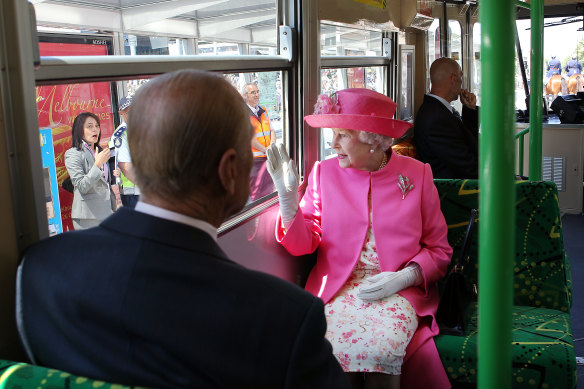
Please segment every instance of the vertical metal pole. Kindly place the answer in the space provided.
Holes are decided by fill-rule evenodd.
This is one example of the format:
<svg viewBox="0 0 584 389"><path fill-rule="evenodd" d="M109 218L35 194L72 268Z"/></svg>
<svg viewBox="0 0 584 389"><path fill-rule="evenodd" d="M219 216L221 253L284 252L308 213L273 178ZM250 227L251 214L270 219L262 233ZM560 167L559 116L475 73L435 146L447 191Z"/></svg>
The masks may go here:
<svg viewBox="0 0 584 389"><path fill-rule="evenodd" d="M531 81L530 108L529 166L529 180L540 181L542 178L542 117L543 103L542 99L543 95L543 46L544 0L533 0L531 3L531 53L530 57L531 67L530 77Z"/></svg>
<svg viewBox="0 0 584 389"><path fill-rule="evenodd" d="M448 31L449 25L447 11L447 4L445 0L444 0L442 4L443 8L443 16L440 22L441 32L441 40L442 46L441 57L450 57L450 51L448 45Z"/></svg>
<svg viewBox="0 0 584 389"><path fill-rule="evenodd" d="M479 175L480 181L479 210L479 262L478 385L478 389L509 389L511 385L511 331L513 283L514 237L515 211L514 204L515 193L514 182L514 42L514 3L507 0L480 1L481 43L481 107L480 118L481 130L479 146Z"/></svg>
<svg viewBox="0 0 584 389"><path fill-rule="evenodd" d="M523 162L524 154L524 135L521 135L519 139L518 154L518 174L521 176L525 175L524 174L524 160Z"/></svg>

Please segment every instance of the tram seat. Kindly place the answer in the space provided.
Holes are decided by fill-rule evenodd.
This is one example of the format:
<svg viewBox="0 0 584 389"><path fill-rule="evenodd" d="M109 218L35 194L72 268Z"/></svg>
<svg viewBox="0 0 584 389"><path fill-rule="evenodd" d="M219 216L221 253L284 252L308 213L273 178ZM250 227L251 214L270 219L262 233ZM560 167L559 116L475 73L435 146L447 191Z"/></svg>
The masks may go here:
<svg viewBox="0 0 584 389"><path fill-rule="evenodd" d="M516 215L515 246L514 273L514 300L512 326L512 387L516 389L523 388L576 388L576 366L573 337L569 312L572 301L571 280L569 262L564 250L561 220L556 185L550 182L516 181ZM454 388L467 388L476 387L477 377L477 312L475 303L467 312L466 329L463 336L439 335L435 339L444 367ZM456 256L463 239L470 210L478 207L478 180L437 180L435 181L441 200L441 207L448 225L448 238ZM477 277L477 248L478 234L475 233L471 247L471 265L465 267L465 273L476 283Z"/></svg>
<svg viewBox="0 0 584 389"><path fill-rule="evenodd" d="M62 389L146 389L138 387L116 384L95 380L73 375L59 370L23 363L4 360L0 360L0 389L36 389L41 388Z"/></svg>

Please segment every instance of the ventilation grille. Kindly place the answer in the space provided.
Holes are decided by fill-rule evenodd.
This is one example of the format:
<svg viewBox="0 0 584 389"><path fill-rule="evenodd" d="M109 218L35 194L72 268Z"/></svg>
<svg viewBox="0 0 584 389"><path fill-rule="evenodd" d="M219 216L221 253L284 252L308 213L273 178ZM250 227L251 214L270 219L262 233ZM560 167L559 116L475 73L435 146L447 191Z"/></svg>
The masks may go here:
<svg viewBox="0 0 584 389"><path fill-rule="evenodd" d="M543 156L543 162L542 177L544 181L550 181L554 182L557 186L558 191L565 191L565 175L566 157L551 157Z"/></svg>

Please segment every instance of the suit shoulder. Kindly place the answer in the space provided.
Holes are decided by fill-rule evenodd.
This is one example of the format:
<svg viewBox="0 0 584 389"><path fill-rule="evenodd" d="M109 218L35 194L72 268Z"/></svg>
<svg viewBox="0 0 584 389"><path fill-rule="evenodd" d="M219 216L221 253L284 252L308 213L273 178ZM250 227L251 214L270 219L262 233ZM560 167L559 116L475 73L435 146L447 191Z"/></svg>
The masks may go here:
<svg viewBox="0 0 584 389"><path fill-rule="evenodd" d="M292 282L282 279L273 275L253 270L243 268L249 277L248 281L244 282L253 282L257 292L266 298L277 300L285 304L293 304L302 307L306 307L312 304L316 298L316 297L311 294Z"/></svg>

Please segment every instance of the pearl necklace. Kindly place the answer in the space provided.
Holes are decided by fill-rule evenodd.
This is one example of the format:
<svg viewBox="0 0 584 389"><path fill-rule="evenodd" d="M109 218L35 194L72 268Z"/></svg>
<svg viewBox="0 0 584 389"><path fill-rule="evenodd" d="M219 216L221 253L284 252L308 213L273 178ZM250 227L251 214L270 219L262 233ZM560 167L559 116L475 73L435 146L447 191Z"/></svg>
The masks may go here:
<svg viewBox="0 0 584 389"><path fill-rule="evenodd" d="M388 161L387 153L384 152L382 161L378 169L376 170L381 170L383 168L387 165Z"/></svg>

